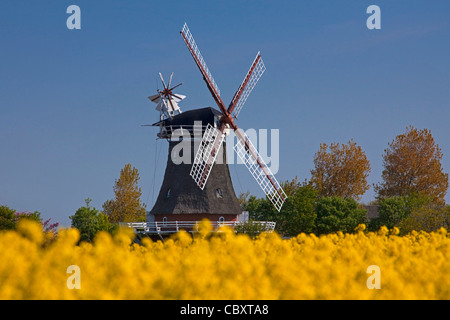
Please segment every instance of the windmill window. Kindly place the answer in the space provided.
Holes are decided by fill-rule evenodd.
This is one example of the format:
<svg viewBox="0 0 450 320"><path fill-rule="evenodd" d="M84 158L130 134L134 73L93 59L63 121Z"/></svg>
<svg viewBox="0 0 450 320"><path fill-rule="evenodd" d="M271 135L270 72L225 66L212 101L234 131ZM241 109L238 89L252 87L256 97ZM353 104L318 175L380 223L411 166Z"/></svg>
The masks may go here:
<svg viewBox="0 0 450 320"><path fill-rule="evenodd" d="M163 225L163 226L167 226L167 217L163 217L162 221Z"/></svg>
<svg viewBox="0 0 450 320"><path fill-rule="evenodd" d="M216 190L216 194L217 198L223 198L223 194L221 189L219 188L217 189Z"/></svg>
<svg viewBox="0 0 450 320"><path fill-rule="evenodd" d="M171 189L169 188L166 195L166 198L169 198L171 194Z"/></svg>
<svg viewBox="0 0 450 320"><path fill-rule="evenodd" d="M225 219L222 215L219 219L219 223L224 223L225 221Z"/></svg>

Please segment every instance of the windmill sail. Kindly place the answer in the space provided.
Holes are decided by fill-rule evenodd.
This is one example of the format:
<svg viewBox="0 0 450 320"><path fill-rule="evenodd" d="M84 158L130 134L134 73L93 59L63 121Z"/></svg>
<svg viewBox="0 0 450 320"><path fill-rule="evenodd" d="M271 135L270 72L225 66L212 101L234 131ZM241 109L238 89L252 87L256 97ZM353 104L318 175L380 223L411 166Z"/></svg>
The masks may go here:
<svg viewBox="0 0 450 320"><path fill-rule="evenodd" d="M259 80L266 69L261 56L259 51L248 72L243 81L232 100L228 109L229 114L233 112L234 118L237 118L249 95Z"/></svg>
<svg viewBox="0 0 450 320"><path fill-rule="evenodd" d="M181 34L190 52L202 74L205 81L217 104L221 107L221 111L223 112L222 108L224 108L224 104L220 96L220 91L211 73L208 68L191 32L190 31L186 23L185 23L181 31Z"/></svg>
<svg viewBox="0 0 450 320"><path fill-rule="evenodd" d="M197 151L190 173L191 176L199 187L203 190L221 147L224 139L225 138L225 134L219 130L208 124L204 134L200 145Z"/></svg>
<svg viewBox="0 0 450 320"><path fill-rule="evenodd" d="M259 185L275 207L279 212L287 197L285 193L272 173L246 134L240 130L236 130L238 139L237 143L233 148L242 161L246 166Z"/></svg>
<svg viewBox="0 0 450 320"><path fill-rule="evenodd" d="M262 159L256 149L246 135L240 131L238 127L234 122L233 117L237 118L245 103L248 97L265 70L265 66L259 52L233 98L227 110L221 98L219 89L210 72L186 23L180 32L190 52L202 74L207 86L220 109L222 113L220 130L209 125L205 132L200 146L197 152L190 174L198 186L203 190L213 166L225 136L224 131L226 125L235 131L238 138L238 142L234 149L278 211L280 210L287 197L283 190L268 167Z"/></svg>

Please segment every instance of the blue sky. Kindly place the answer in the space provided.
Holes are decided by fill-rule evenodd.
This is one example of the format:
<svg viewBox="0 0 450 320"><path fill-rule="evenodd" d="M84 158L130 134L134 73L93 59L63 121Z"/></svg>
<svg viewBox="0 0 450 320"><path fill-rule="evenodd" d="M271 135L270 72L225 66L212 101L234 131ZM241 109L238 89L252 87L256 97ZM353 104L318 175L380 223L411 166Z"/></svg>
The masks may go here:
<svg viewBox="0 0 450 320"><path fill-rule="evenodd" d="M313 165L313 156L322 142L347 143L351 138L362 147L371 163L370 184L381 180L383 151L396 135L403 133L409 125L430 130L444 153L443 165L445 173L450 171L450 40L450 1L384 1L379 0L325 1L87 1L83 0L21 1L1 0L0 8L0 203L21 211L40 211L43 217L70 226L69 217L90 197L94 206L100 209L104 201L113 198L114 182L125 164L130 163L140 170L142 198L150 210L158 193L167 160L167 141L156 139L157 129L140 125L156 122L159 115L147 97L156 93L158 72L167 76L174 71L174 83L184 82L177 92L188 96L179 106L184 110L215 105L179 33L183 23L187 22L218 85L225 103L231 99L257 52L261 51L267 70L248 99L237 123L242 129L280 129L280 169L276 176L281 181L298 176L300 180L308 179ZM236 193L248 190L259 196L263 194L243 165L231 165L230 169ZM81 30L68 30L66 9L71 3L81 7ZM372 4L381 7L381 30L368 30L366 8ZM372 187L361 200L368 202L374 199Z"/></svg>

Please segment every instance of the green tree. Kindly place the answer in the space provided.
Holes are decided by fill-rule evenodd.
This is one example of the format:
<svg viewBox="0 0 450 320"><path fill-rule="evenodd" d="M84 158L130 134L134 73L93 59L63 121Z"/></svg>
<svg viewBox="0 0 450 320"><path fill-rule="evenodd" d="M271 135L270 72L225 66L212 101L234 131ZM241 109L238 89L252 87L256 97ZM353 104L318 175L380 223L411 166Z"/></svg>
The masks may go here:
<svg viewBox="0 0 450 320"><path fill-rule="evenodd" d="M10 230L15 229L16 225L15 214L16 210L11 209L7 206L0 206L0 230Z"/></svg>
<svg viewBox="0 0 450 320"><path fill-rule="evenodd" d="M129 222L146 221L146 205L142 203L140 199L141 195L141 188L137 185L140 178L138 170L130 164L126 164L122 170L121 170L119 179L115 181L114 191L115 195L115 199L106 201L103 205L103 212L108 216L110 223Z"/></svg>
<svg viewBox="0 0 450 320"><path fill-rule="evenodd" d="M280 213L279 220L284 220L279 222L284 233L288 236L295 236L301 233L313 233L316 228L316 217L315 206L318 199L318 191L310 185L305 184L298 187L288 198Z"/></svg>
<svg viewBox="0 0 450 320"><path fill-rule="evenodd" d="M422 194L411 193L409 196L396 196L384 198L378 201L378 217L371 220L369 224L369 229L374 231L379 229L381 226L385 226L390 229L396 226L399 227L399 224L410 215L412 211L422 207L433 205L433 198Z"/></svg>
<svg viewBox="0 0 450 320"><path fill-rule="evenodd" d="M334 197L323 197L316 203L316 215L317 213L316 225L318 234L325 234L340 231L347 233L352 233L359 224L367 223L367 217L366 219L367 210L359 208L357 201L351 198Z"/></svg>
<svg viewBox="0 0 450 320"><path fill-rule="evenodd" d="M375 231L379 229L380 227L385 226L390 229L391 229L399 223L410 214L410 208L408 204L408 198L404 196L397 196L381 199L378 203L377 212L378 210L378 217L372 219L369 224L369 229Z"/></svg>
<svg viewBox="0 0 450 320"><path fill-rule="evenodd" d="M82 241L91 242L94 238L97 232L102 231L112 232L116 228L110 222L109 224L108 218L104 213L100 212L96 209L90 207L90 203L91 199L87 198L89 199L85 199L86 206L80 208L76 211L74 215L69 217L71 220L71 226L79 230L80 234L80 242Z"/></svg>
<svg viewBox="0 0 450 320"><path fill-rule="evenodd" d="M310 233L315 230L315 221L316 215L314 209L314 205L318 198L318 193L312 186L305 183L302 184L298 182L297 177L290 181L281 182L281 185L288 197L279 213L268 199L263 199L252 196L245 203L244 210L249 211L250 218L254 220L265 221L272 221L276 222L276 231L283 236L295 236L301 232Z"/></svg>
<svg viewBox="0 0 450 320"><path fill-rule="evenodd" d="M26 219L35 221L39 223L44 227L44 231L55 231L55 230L48 228L48 224L51 219L46 220L45 225L41 217L41 213L38 211L30 212L26 211L22 212L19 212L6 206L0 206L0 230L9 230L16 229L17 223L22 219ZM55 224L57 227L58 223Z"/></svg>

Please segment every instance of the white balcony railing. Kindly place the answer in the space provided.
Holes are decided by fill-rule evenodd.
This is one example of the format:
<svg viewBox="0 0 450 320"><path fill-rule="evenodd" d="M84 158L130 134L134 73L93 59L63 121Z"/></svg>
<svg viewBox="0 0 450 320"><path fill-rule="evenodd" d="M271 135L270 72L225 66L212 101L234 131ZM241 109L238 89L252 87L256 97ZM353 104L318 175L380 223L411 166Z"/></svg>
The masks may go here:
<svg viewBox="0 0 450 320"><path fill-rule="evenodd" d="M154 221L156 222L140 222L120 223L121 226L133 228L137 234L160 234L175 233L181 230L185 230L191 232L195 232L199 230L199 221L174 221L160 222ZM272 232L274 230L276 223L267 221L253 221L249 222L237 221L229 221L221 222L215 221L217 222L210 222L214 230L218 229L222 226L227 226L234 229L239 226L244 226L248 223L249 224L256 225L260 230L268 232Z"/></svg>

